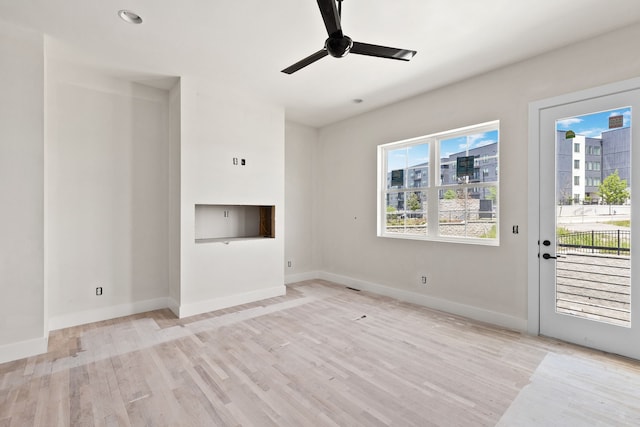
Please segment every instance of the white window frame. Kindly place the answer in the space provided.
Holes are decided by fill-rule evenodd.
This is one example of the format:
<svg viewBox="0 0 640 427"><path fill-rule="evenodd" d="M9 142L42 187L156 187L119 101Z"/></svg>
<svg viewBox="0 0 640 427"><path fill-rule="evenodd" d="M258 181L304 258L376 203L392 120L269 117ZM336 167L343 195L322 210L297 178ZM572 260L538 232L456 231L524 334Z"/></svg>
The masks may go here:
<svg viewBox="0 0 640 427"><path fill-rule="evenodd" d="M499 211L500 197L499 183L500 179L498 172L495 181L487 182L472 182L460 184L451 184L445 185L440 182L440 141L468 135L473 135L493 131L498 131L497 161L496 172L500 169L500 120L493 121L413 138L379 145L378 149L377 228L378 237L415 240L421 240L496 246L500 245L500 215ZM405 193L413 190L425 192L427 196L427 218L436 218L430 221L425 234L414 234L392 233L388 232L386 227L387 213L387 192L396 192L396 190L387 190L387 167L388 163L387 152L426 143L429 145L428 186L419 188L404 188ZM439 220L439 191L450 189L454 190L461 189L486 188L495 187L497 203L495 209L496 238L488 238L461 236L441 236ZM480 157L477 163L482 163Z"/></svg>

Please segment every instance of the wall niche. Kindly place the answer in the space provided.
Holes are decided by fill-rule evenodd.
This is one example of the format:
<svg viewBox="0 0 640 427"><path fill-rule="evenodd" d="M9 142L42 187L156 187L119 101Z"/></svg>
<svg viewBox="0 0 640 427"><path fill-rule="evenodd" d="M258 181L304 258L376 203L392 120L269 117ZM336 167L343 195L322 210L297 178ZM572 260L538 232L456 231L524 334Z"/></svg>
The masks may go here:
<svg viewBox="0 0 640 427"><path fill-rule="evenodd" d="M195 204L195 242L199 243L266 238L275 238L275 206L255 205L239 205Z"/></svg>

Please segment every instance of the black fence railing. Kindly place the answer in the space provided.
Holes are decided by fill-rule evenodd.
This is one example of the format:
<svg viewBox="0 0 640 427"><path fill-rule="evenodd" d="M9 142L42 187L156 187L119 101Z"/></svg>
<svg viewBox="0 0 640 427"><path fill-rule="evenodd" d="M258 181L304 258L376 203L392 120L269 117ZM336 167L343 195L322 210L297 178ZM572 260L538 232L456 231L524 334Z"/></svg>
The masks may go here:
<svg viewBox="0 0 640 427"><path fill-rule="evenodd" d="M599 231L591 230L593 231L578 232L559 234L557 237L558 252L563 253L571 252L590 253L626 255L630 254L631 235L629 230L617 230Z"/></svg>

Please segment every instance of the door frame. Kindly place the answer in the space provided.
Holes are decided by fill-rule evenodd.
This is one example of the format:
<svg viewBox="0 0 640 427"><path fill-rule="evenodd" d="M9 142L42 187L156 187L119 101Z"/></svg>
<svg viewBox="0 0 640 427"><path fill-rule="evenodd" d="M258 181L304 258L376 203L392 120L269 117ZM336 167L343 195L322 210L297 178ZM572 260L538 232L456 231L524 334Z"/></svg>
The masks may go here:
<svg viewBox="0 0 640 427"><path fill-rule="evenodd" d="M538 241L540 234L540 214L539 210L540 202L540 116L542 110L581 101L636 89L640 89L640 78L630 79L536 101L529 103L529 128L528 161L528 232L527 252L528 260L527 266L528 270L528 301L527 332L532 335L540 335L540 272L539 268L540 260L539 256L540 248Z"/></svg>

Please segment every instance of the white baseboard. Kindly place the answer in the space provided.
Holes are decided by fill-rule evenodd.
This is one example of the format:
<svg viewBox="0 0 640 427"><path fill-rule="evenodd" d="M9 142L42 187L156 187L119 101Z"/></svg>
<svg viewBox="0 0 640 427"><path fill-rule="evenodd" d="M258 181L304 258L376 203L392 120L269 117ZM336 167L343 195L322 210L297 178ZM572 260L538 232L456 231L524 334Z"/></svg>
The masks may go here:
<svg viewBox="0 0 640 427"><path fill-rule="evenodd" d="M190 304L180 304L174 299L169 297L160 298L89 310L52 317L49 320L49 327L50 331L136 314L160 309L169 308L177 317L181 318L253 302L278 296L285 295L287 288L283 285L270 288L198 302Z"/></svg>
<svg viewBox="0 0 640 427"><path fill-rule="evenodd" d="M38 338L0 346L0 364L33 356L47 352L48 340L45 336L41 338Z"/></svg>
<svg viewBox="0 0 640 427"><path fill-rule="evenodd" d="M165 308L169 307L167 298L157 298L148 300L141 301L89 310L56 316L49 319L49 329L50 331L111 319Z"/></svg>
<svg viewBox="0 0 640 427"><path fill-rule="evenodd" d="M187 304L181 304L178 309L178 317L182 318L213 311L258 301L274 297L281 296L286 294L286 287L282 285L269 288L238 294Z"/></svg>
<svg viewBox="0 0 640 427"><path fill-rule="evenodd" d="M527 320L497 312L425 295L405 290L398 289L374 283L335 274L324 272L320 272L318 278L354 288L394 298L402 301L416 304L479 321L522 332L527 332Z"/></svg>
<svg viewBox="0 0 640 427"><path fill-rule="evenodd" d="M294 283L310 280L318 279L320 276L320 272L316 271L311 271L313 272L308 272L296 274L285 275L285 284L289 284Z"/></svg>

